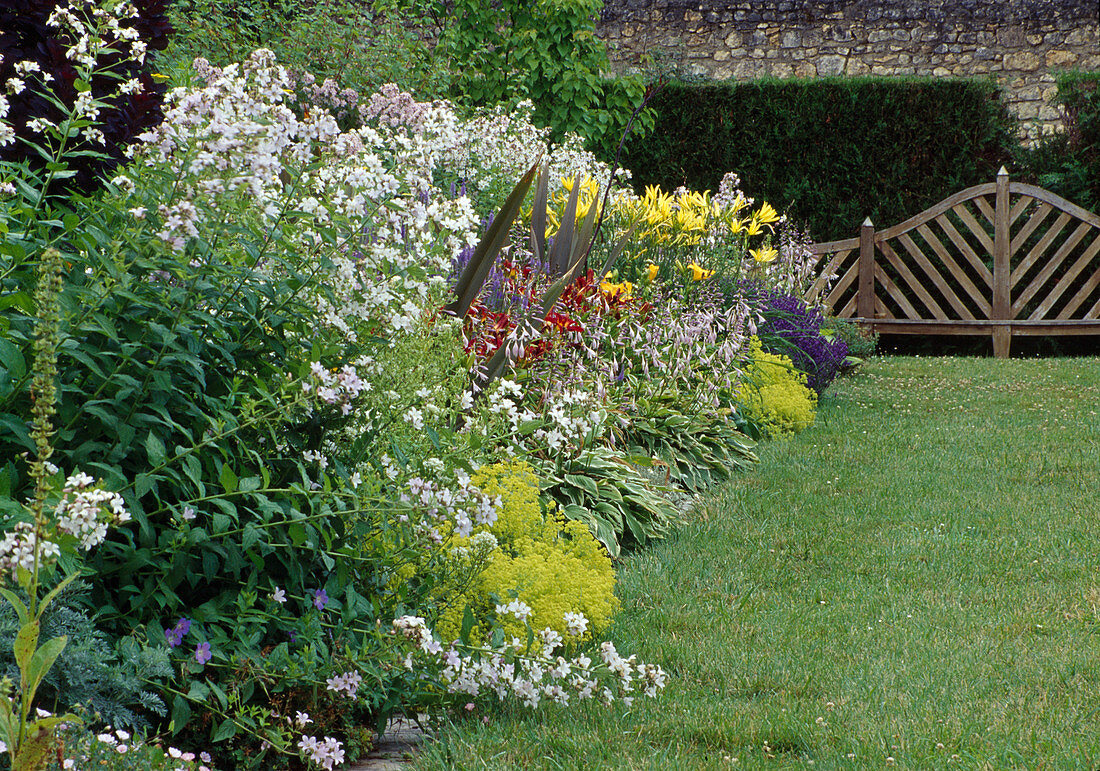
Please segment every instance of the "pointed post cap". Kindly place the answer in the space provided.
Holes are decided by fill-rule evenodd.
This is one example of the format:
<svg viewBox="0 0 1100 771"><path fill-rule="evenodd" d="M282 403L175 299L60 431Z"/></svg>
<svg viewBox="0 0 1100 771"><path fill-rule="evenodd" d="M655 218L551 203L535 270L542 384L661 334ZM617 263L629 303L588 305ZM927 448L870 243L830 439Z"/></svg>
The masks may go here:
<svg viewBox="0 0 1100 771"><path fill-rule="evenodd" d="M873 227L873 223L868 215L863 222L861 227Z"/></svg>
<svg viewBox="0 0 1100 771"><path fill-rule="evenodd" d="M997 176L1007 176L1008 174L1009 173L1004 165L1002 165L999 170Z"/></svg>

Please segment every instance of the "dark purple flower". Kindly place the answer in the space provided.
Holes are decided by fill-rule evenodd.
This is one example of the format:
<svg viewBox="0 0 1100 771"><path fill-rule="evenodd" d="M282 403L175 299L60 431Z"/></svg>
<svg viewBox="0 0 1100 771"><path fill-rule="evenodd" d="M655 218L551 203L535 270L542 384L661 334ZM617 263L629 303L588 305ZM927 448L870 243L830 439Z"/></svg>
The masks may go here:
<svg viewBox="0 0 1100 771"><path fill-rule="evenodd" d="M173 628L164 631L168 643L171 648L179 646L184 638L190 630L191 624L190 620L181 617Z"/></svg>
<svg viewBox="0 0 1100 771"><path fill-rule="evenodd" d="M323 589L314 590L314 594L313 605L319 610L323 610L325 607L329 599L325 590Z"/></svg>
<svg viewBox="0 0 1100 771"><path fill-rule="evenodd" d="M204 664L211 660L212 656L210 644L208 641L197 644L194 655L195 659L199 664Z"/></svg>
<svg viewBox="0 0 1100 771"><path fill-rule="evenodd" d="M757 301L765 320L757 332L766 351L787 356L799 370L806 373L809 387L820 395L836 376L848 353L847 346L840 338L831 341L820 332L825 319L819 309L810 306L800 297L779 292L764 291L758 295Z"/></svg>

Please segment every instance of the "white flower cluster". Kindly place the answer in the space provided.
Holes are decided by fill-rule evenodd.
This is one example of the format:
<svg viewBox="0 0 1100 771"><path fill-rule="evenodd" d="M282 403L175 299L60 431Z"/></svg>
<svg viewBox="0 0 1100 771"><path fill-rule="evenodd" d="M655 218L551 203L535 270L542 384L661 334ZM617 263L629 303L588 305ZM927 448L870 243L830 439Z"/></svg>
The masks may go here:
<svg viewBox="0 0 1100 771"><path fill-rule="evenodd" d="M456 171L470 183L481 188L495 187L502 182L509 186L513 185L539 157L544 155L550 166L549 179L573 178L577 173L586 174L598 180L603 188L610 178L610 168L583 147L583 139L575 134L567 134L550 152L549 143L550 129L536 127L531 121L533 103L525 101L512 108L498 107L481 111L471 119L460 123L458 128L464 139L454 147L448 158L448 168ZM629 170L620 170L619 180L629 179Z"/></svg>
<svg viewBox="0 0 1100 771"><path fill-rule="evenodd" d="M401 503L413 506L425 514L427 520L418 524L438 543L443 541L437 525L449 519L456 535L469 538L475 525L491 525L497 520L497 512L502 504L499 496L490 497L471 484L468 476L459 473L455 490L416 476L407 482L407 491L400 495Z"/></svg>
<svg viewBox="0 0 1100 771"><path fill-rule="evenodd" d="M0 570L11 573L14 581L19 567L29 571L34 569L36 548L38 550L40 563L47 563L57 558L61 552L58 545L44 538L40 540L33 524L26 522L18 522L0 541Z"/></svg>
<svg viewBox="0 0 1100 771"><path fill-rule="evenodd" d="M62 494L62 498L55 511L57 526L60 531L75 536L84 550L89 550L106 539L108 524L121 524L131 520L121 495L95 487L95 480L85 473L79 472L67 478Z"/></svg>
<svg viewBox="0 0 1100 771"><path fill-rule="evenodd" d="M405 616L393 621L394 629L414 643L427 666L441 666L440 675L449 692L476 697L488 692L501 700L516 698L524 706L535 708L544 701L567 706L573 698L583 701L598 697L608 704L618 699L628 706L633 702L632 693L640 691L645 697L655 697L666 685L667 677L661 667L637 662L635 656L621 658L612 642L601 643L598 663L584 653L570 659L552 654L563 644L560 634L551 629L544 629L538 635L543 647L538 655L523 655L524 642L516 639L497 650L475 651L476 655L460 653L456 646L444 651L422 618ZM406 667L413 668L413 652L406 657Z"/></svg>
<svg viewBox="0 0 1100 771"><path fill-rule="evenodd" d="M82 548L88 550L104 541L109 525L125 523L131 519L121 496L116 493L103 490L96 486L96 480L83 472L77 472L66 479L59 502L54 512L54 523L43 533L38 533L35 524L28 522L18 522L0 539L0 571L8 571L16 579L17 568L34 569L36 547L40 565L50 563L60 555L60 546L51 539L61 535L70 535L76 538ZM47 463L48 470L55 474L58 468Z"/></svg>
<svg viewBox="0 0 1100 771"><path fill-rule="evenodd" d="M341 675L327 678L327 690L333 691L337 693L342 693L349 698L354 699L362 682L362 677L358 671L350 671Z"/></svg>
<svg viewBox="0 0 1100 771"><path fill-rule="evenodd" d="M524 394L520 386L512 380L501 379L488 391L485 401L490 421L502 421L515 442L525 445L525 449L548 449L554 453L578 451L602 434L607 422L607 412L596 405L593 395L578 389L566 389L545 395L539 412L521 406ZM481 430L491 431L493 426L481 425ZM539 443L537 448L529 447L532 441Z"/></svg>
<svg viewBox="0 0 1100 771"><path fill-rule="evenodd" d="M338 766L344 763L345 755L341 742L331 737L326 737L322 740L308 736L302 736L297 745L308 761L316 764L326 771L331 771Z"/></svg>

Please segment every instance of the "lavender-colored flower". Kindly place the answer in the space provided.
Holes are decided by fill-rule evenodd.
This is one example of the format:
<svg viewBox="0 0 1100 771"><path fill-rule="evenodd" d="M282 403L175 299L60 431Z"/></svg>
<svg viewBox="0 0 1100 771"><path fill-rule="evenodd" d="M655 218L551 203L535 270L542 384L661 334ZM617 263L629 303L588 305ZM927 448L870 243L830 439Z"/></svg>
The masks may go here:
<svg viewBox="0 0 1100 771"><path fill-rule="evenodd" d="M200 664L204 664L211 660L212 656L210 642L202 642L197 645L194 654L195 660Z"/></svg>
<svg viewBox="0 0 1100 771"><path fill-rule="evenodd" d="M174 648L180 645L183 639L189 632L191 625L190 619L180 618L172 629L165 630L165 635L170 648Z"/></svg>
<svg viewBox="0 0 1100 771"><path fill-rule="evenodd" d="M319 610L323 610L328 602L329 598L325 590L323 589L319 589L314 591L313 605Z"/></svg>

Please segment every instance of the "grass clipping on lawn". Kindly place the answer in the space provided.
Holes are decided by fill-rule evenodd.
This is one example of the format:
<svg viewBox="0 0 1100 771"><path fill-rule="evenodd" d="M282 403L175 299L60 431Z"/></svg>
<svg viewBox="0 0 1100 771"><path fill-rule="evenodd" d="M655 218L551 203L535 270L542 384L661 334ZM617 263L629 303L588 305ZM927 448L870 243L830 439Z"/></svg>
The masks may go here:
<svg viewBox="0 0 1100 771"><path fill-rule="evenodd" d="M661 699L608 710L595 703L536 713L510 710L459 720L423 751L418 768L636 768L823 767L1076 767L1100 762L1100 493L1100 360L872 359L856 376L840 379L823 398L817 425L792 439L763 444L758 471L738 476L696 510L693 520L664 541L624 558L618 577L623 609L611 634L617 645L669 670L669 685Z"/></svg>

